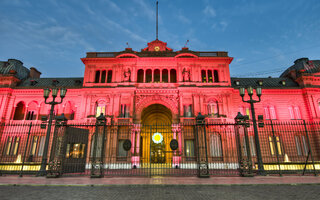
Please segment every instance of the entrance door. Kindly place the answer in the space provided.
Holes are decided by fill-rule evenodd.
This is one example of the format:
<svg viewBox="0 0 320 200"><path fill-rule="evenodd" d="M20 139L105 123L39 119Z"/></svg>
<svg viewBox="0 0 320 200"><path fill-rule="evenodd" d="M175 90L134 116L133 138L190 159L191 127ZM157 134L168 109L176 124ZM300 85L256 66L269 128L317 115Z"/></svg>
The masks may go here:
<svg viewBox="0 0 320 200"><path fill-rule="evenodd" d="M166 145L164 139L163 140L163 135L159 132L157 132L152 135L151 146L151 163L165 163L166 161L166 153L165 149Z"/></svg>

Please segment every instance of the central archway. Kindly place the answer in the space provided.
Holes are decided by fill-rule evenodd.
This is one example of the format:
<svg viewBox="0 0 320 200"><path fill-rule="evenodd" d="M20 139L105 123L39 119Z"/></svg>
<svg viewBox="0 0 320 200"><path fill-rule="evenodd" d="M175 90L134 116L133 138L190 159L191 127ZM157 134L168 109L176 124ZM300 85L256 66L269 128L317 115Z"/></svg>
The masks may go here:
<svg viewBox="0 0 320 200"><path fill-rule="evenodd" d="M159 104L153 104L145 108L144 108L141 114L142 130L141 129L142 163L149 163L159 165L168 164L172 162L172 155L166 152L170 152L170 142L172 138L172 130L171 126L172 122L172 113L170 109L163 105Z"/></svg>
<svg viewBox="0 0 320 200"><path fill-rule="evenodd" d="M161 124L162 125L166 124L167 125L171 125L172 123L172 115L171 110L166 107L166 106L159 104L153 104L149 106L145 108L144 108L141 114L141 120L142 124L147 125Z"/></svg>

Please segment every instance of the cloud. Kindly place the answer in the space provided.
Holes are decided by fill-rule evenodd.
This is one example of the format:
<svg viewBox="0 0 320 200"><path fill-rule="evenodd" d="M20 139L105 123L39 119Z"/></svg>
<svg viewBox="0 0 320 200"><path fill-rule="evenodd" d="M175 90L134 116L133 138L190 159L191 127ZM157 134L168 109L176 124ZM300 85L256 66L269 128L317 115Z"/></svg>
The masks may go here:
<svg viewBox="0 0 320 200"><path fill-rule="evenodd" d="M214 30L219 31L223 31L221 32L225 31L226 27L227 29L228 23L229 22L223 21L218 22L220 23L216 23L212 24L211 28Z"/></svg>
<svg viewBox="0 0 320 200"><path fill-rule="evenodd" d="M118 7L118 5L110 0L102 0L102 2L104 2L108 4L111 8L113 10L117 12L122 12L122 9Z"/></svg>
<svg viewBox="0 0 320 200"><path fill-rule="evenodd" d="M182 14L182 12L179 12L177 16L177 17L182 23L187 24L191 24L191 20L187 18L187 17Z"/></svg>
<svg viewBox="0 0 320 200"><path fill-rule="evenodd" d="M209 17L215 17L216 16L216 12L211 6L207 5L203 11L204 14Z"/></svg>
<svg viewBox="0 0 320 200"><path fill-rule="evenodd" d="M155 11L155 7L153 8L147 5L144 1L145 0L135 0L133 1L142 7L140 8L144 11L140 13L144 14L148 16L147 17L150 19L148 20L154 20L155 18L156 13L155 13L154 9Z"/></svg>

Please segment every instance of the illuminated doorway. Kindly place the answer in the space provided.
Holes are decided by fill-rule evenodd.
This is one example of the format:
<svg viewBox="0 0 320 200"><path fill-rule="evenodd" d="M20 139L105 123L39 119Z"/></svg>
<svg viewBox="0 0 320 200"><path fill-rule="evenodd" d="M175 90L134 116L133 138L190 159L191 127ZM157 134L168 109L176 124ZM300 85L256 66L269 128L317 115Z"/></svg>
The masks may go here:
<svg viewBox="0 0 320 200"><path fill-rule="evenodd" d="M172 154L170 148L170 142L172 138L172 130L171 126L172 122L172 114L170 110L166 107L160 104L153 104L144 109L141 116L142 123L141 136L140 140L141 142L140 146L142 149L142 157L141 159L142 163L151 163L155 164L172 163Z"/></svg>

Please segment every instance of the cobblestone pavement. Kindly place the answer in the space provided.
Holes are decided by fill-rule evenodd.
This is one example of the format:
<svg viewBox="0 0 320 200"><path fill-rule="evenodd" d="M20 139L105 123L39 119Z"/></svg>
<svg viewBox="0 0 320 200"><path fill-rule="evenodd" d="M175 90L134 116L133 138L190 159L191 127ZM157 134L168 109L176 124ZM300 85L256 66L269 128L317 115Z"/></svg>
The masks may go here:
<svg viewBox="0 0 320 200"><path fill-rule="evenodd" d="M177 185L141 185L129 186L125 185L115 186L24 186L0 186L0 200L11 199L37 199L35 200L46 199L48 200L53 199L57 200L60 199L115 199L119 200L132 199L175 199L173 200L186 199L194 200L203 199L235 199L239 200L246 199L291 199L320 199L320 184L305 184L301 185L223 185L219 186L215 185L185 185L181 186Z"/></svg>

